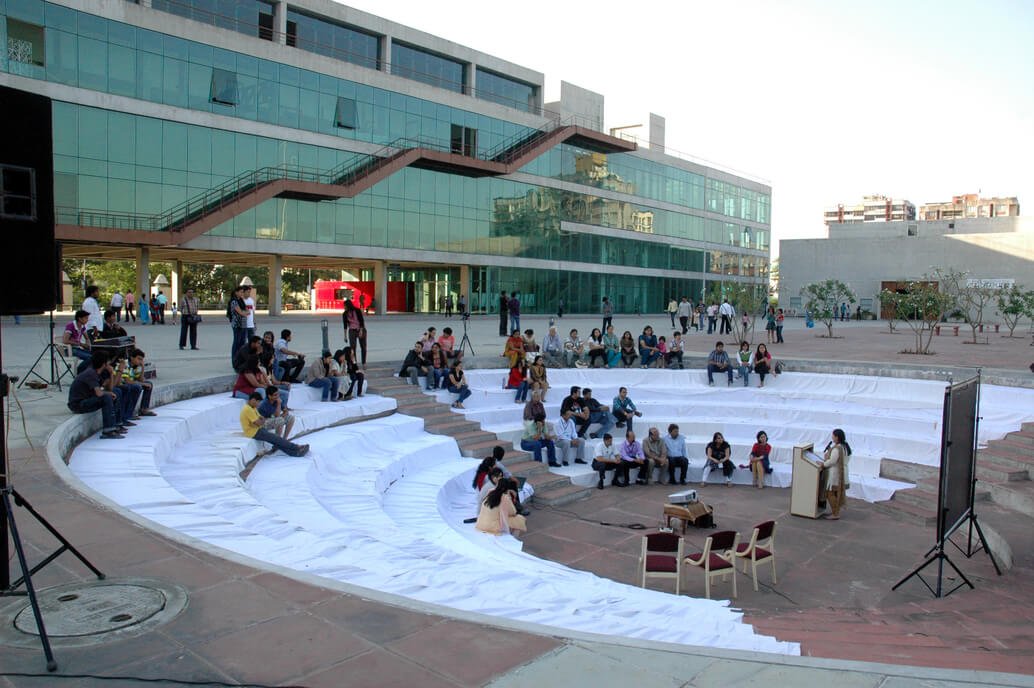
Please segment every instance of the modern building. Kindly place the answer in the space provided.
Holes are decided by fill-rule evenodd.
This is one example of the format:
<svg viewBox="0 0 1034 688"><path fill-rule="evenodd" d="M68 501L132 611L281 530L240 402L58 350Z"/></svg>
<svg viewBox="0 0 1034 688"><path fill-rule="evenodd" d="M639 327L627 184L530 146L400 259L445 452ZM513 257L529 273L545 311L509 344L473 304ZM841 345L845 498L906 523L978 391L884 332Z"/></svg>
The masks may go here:
<svg viewBox="0 0 1034 688"><path fill-rule="evenodd" d="M943 202L923 204L920 208L919 217L923 220L946 220L964 218L982 218L1016 216L1020 215L1019 203L1017 197L1004 197L982 198L977 194L966 194L954 196L950 202Z"/></svg>
<svg viewBox="0 0 1034 688"><path fill-rule="evenodd" d="M860 203L850 204L839 204L834 207L829 207L824 210L824 221L827 226L836 223L842 224L905 221L916 219L916 209L914 204L908 200L892 198L880 195L864 196Z"/></svg>
<svg viewBox="0 0 1034 688"><path fill-rule="evenodd" d="M543 104L543 74L328 0L0 0L0 87L47 96L52 102L52 117L38 126L52 136L56 233L66 257L137 259L141 292L148 288L148 261L173 261L172 298L177 298L183 263L243 264L270 271L270 311L279 313L280 273L285 266L344 270L374 284L377 310L430 311L444 293L466 294L473 309L493 309L499 291L519 291L526 312L548 312L563 298L569 311L594 311L605 294L621 309L660 310L673 295L698 296L715 281L767 284L771 191L766 184L664 153L663 119L652 115L651 149L603 132L603 96L563 83L560 102ZM390 282L409 282L403 302L388 302Z"/></svg>
<svg viewBox="0 0 1034 688"><path fill-rule="evenodd" d="M951 268L966 271L970 278L1023 285L1034 289L1034 217L995 217L952 220L830 225L827 239L782 240L779 245L780 276L779 293L780 305L801 313L800 289L808 283L837 278L852 288L864 310L879 312L878 295L884 287L892 288L904 282L921 280L937 268Z"/></svg>

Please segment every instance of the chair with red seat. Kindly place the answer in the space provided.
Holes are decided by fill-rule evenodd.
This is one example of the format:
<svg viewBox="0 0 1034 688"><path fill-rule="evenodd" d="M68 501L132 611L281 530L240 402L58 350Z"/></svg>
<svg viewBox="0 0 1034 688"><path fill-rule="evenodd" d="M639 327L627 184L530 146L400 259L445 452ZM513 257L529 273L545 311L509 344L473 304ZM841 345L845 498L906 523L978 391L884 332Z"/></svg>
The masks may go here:
<svg viewBox="0 0 1034 688"><path fill-rule="evenodd" d="M736 571L734 566L732 553L737 549L739 534L734 531L719 531L706 538L702 552L686 556L683 560L685 564L701 568L705 576L705 597L710 600L710 584L712 578L731 574L732 580L733 598L737 597Z"/></svg>
<svg viewBox="0 0 1034 688"><path fill-rule="evenodd" d="M645 587L647 578L675 579L675 595L679 594L680 585L681 563L683 556L684 539L673 533L658 532L642 536L642 548L639 562L641 587Z"/></svg>
<svg viewBox="0 0 1034 688"><path fill-rule="evenodd" d="M735 557L743 559L743 571L746 573L748 561L750 561L755 591L758 591L757 565L770 561L772 565L772 583L777 584L775 563L774 538L776 525L775 521L767 521L755 526L749 542L739 544L735 549Z"/></svg>

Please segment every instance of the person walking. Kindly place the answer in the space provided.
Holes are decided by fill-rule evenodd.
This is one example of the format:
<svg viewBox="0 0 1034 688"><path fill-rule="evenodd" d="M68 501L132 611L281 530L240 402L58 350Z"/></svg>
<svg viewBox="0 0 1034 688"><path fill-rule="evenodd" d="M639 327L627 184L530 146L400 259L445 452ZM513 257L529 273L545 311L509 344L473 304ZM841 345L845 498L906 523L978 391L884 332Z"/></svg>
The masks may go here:
<svg viewBox="0 0 1034 688"><path fill-rule="evenodd" d="M602 303L601 310L603 323L601 328L603 332L607 332L608 328L612 326L613 314L613 307L608 297L604 296L602 299Z"/></svg>
<svg viewBox="0 0 1034 688"><path fill-rule="evenodd" d="M110 300L110 308L116 312L116 322L121 322L122 310L124 303L124 298L120 291L116 289ZM128 314L127 319L128 321Z"/></svg>
<svg viewBox="0 0 1034 688"><path fill-rule="evenodd" d="M776 343L784 343L783 335L783 331L785 316L783 309L779 308L776 312Z"/></svg>
<svg viewBox="0 0 1034 688"><path fill-rule="evenodd" d="M732 321L736 314L733 306L729 303L728 299L724 299L722 304L719 309L719 314L721 318L721 328L718 334L732 334Z"/></svg>
<svg viewBox="0 0 1034 688"><path fill-rule="evenodd" d="M165 313L168 301L162 290L159 290L156 299L158 307L158 314L160 323L164 325L165 323Z"/></svg>
<svg viewBox="0 0 1034 688"><path fill-rule="evenodd" d="M180 304L180 309L181 315L179 345L180 350L184 350L189 336L191 350L197 350L197 326L201 321L201 317L199 313L199 301L194 295L194 290L188 287Z"/></svg>
<svg viewBox="0 0 1034 688"><path fill-rule="evenodd" d="M458 298L458 304L457 306L459 315L462 317L468 313L467 304L465 295L461 294Z"/></svg>
<svg viewBox="0 0 1034 688"><path fill-rule="evenodd" d="M501 291L499 299L499 336L506 337L510 335L507 329L509 309L508 299L505 291Z"/></svg>
<svg viewBox="0 0 1034 688"><path fill-rule="evenodd" d="M454 299L451 292L446 295L445 306L445 318L451 318L453 313L454 305Z"/></svg>
<svg viewBox="0 0 1034 688"><path fill-rule="evenodd" d="M677 307L677 312L681 328L681 332L683 335L687 334L693 310L692 304L685 295L683 296Z"/></svg>
<svg viewBox="0 0 1034 688"><path fill-rule="evenodd" d="M674 330L675 325L675 321L676 315L678 311L678 304L675 298L671 298L668 304L666 309L670 317L671 322L671 326Z"/></svg>
<svg viewBox="0 0 1034 688"><path fill-rule="evenodd" d="M136 322L135 305L135 297L132 290L128 290L124 297L125 316L128 322L131 317L133 322Z"/></svg>
<svg viewBox="0 0 1034 688"><path fill-rule="evenodd" d="M367 360L367 333L363 312L354 305L350 299L345 299L344 304L344 310L342 314L343 325L348 345L355 351L358 344L360 353L358 358L364 368Z"/></svg>

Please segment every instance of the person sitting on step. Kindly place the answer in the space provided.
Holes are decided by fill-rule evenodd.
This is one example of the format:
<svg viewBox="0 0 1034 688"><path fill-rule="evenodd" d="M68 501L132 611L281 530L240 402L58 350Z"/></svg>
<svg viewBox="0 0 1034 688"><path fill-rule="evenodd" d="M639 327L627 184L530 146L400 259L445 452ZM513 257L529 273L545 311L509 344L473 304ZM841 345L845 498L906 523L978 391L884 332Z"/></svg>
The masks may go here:
<svg viewBox="0 0 1034 688"><path fill-rule="evenodd" d="M651 466L650 462L644 455L641 444L636 439L635 433L629 429L626 433L626 441L621 445L620 452L622 462L621 467L623 482L628 486L631 467L635 466L639 468L636 483L640 485L647 485Z"/></svg>
<svg viewBox="0 0 1034 688"><path fill-rule="evenodd" d="M304 456L309 451L309 444L298 445L264 428L265 420L259 413L258 408L263 399L262 393L254 392L249 397L241 410L239 418L242 431L246 437L271 444L276 448L291 456L298 457Z"/></svg>
<svg viewBox="0 0 1034 688"><path fill-rule="evenodd" d="M586 442L577 435L577 426L573 419L573 410L569 408L562 412L560 418L554 425L555 443L560 452L561 463L565 466L569 465L569 459L572 455L575 463L585 463L582 456Z"/></svg>
<svg viewBox="0 0 1034 688"><path fill-rule="evenodd" d="M597 454L592 463L592 468L600 475L597 486L600 490L604 489L605 475L607 471L614 471L611 484L618 487L627 487L627 482L623 483L620 479L621 473L621 458L618 447L613 442L612 434L606 433L603 436L603 443L598 450Z"/></svg>
<svg viewBox="0 0 1034 688"><path fill-rule="evenodd" d="M535 461L542 463L542 450L546 449L549 466L556 467L560 465L557 461L554 437L546 424L544 414L536 415L532 420L524 422L524 430L520 444L521 449L532 453Z"/></svg>

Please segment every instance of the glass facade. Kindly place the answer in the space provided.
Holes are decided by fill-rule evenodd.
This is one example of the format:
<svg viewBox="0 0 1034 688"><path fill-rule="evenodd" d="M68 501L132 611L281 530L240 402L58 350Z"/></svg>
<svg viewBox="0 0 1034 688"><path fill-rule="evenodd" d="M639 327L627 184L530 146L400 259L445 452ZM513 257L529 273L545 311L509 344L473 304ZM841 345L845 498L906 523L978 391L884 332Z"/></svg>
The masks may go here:
<svg viewBox="0 0 1034 688"><path fill-rule="evenodd" d="M464 91L464 64L460 62L393 41L392 50L391 70L393 74L445 89L461 93Z"/></svg>
<svg viewBox="0 0 1034 688"><path fill-rule="evenodd" d="M532 111L535 105L535 87L478 67L476 71L475 86L477 97L528 112Z"/></svg>
<svg viewBox="0 0 1034 688"><path fill-rule="evenodd" d="M368 33L318 18L293 10L287 10L287 44L301 49L374 69L378 69L379 59L379 37Z"/></svg>
<svg viewBox="0 0 1034 688"><path fill-rule="evenodd" d="M627 300L626 309L660 310L672 290L698 297L704 281L726 276L766 277L770 204L768 194L630 154L605 155L562 144L524 166L522 181L496 177L475 178L416 168L403 169L353 198L333 201L268 200L209 232L215 236L330 244L425 252L429 263L442 253L468 255L487 295L503 289L525 292L528 312L549 311L562 293L570 309L595 311L599 293ZM0 0L0 38L10 47L0 58L0 69L60 84L287 128L279 138L150 117L54 100L55 201L67 223L76 211L95 211L129 218L157 216L240 175L262 168L280 166L324 172L368 161L368 157L330 145L302 145L289 130L302 130L385 145L404 136L448 148L459 130L461 153L475 157L534 132L521 124L160 33L37 0ZM436 72L462 87L464 64L395 43L413 70ZM479 70L476 83L479 93L534 102L534 88ZM572 263L572 270L477 267L479 257L494 264L514 258ZM329 23L332 29L355 34L374 52L354 51L376 61L377 37ZM257 12L267 3L232 3ZM299 21L296 36L318 29Z"/></svg>
<svg viewBox="0 0 1034 688"><path fill-rule="evenodd" d="M269 40L273 38L272 27L273 3L260 0L152 0L152 8L218 27Z"/></svg>

